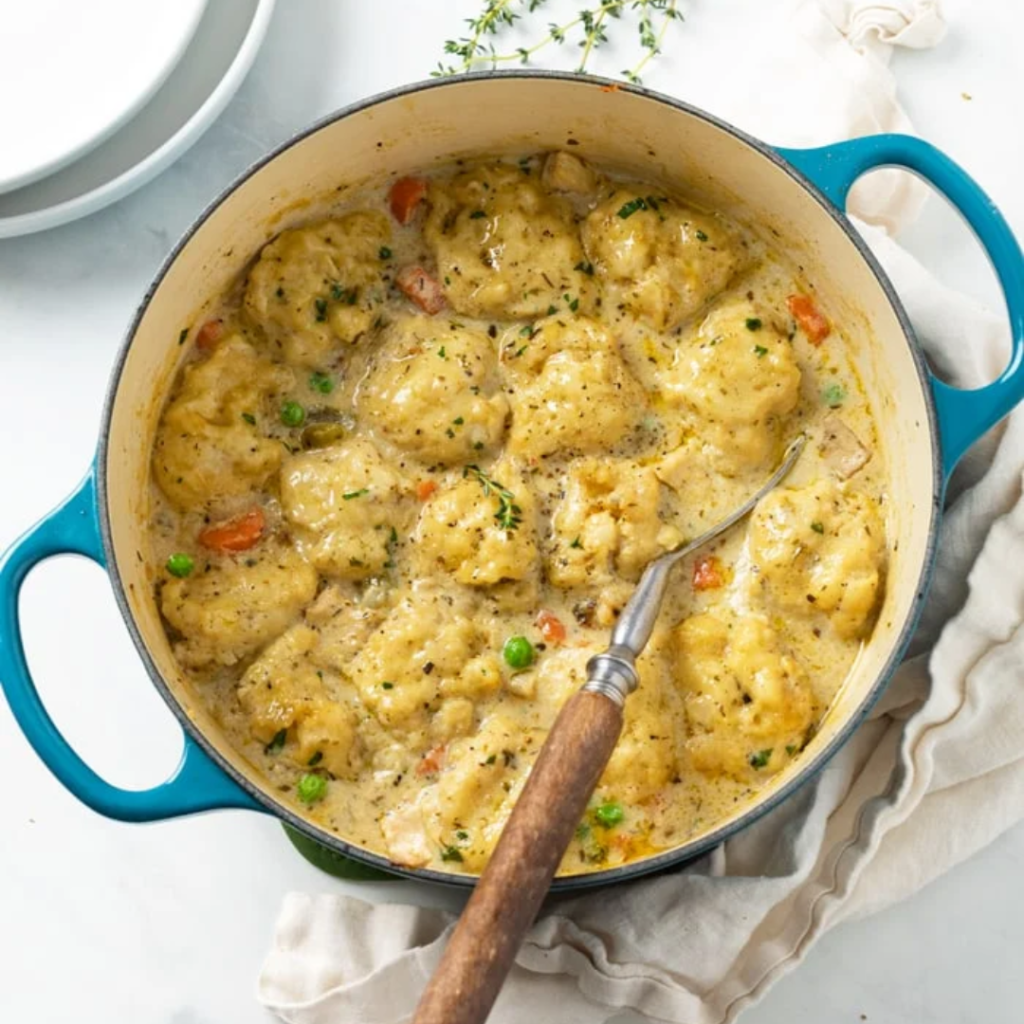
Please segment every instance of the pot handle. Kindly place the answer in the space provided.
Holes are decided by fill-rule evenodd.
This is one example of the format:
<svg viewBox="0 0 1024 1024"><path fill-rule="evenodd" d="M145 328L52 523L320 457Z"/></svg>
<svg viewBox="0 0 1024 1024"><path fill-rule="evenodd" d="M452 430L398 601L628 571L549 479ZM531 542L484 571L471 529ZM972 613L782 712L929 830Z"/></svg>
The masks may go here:
<svg viewBox="0 0 1024 1024"><path fill-rule="evenodd" d="M848 191L860 176L876 168L894 166L914 172L942 193L964 217L984 248L1000 281L1010 319L1012 347L1009 363L995 382L972 391L952 387L931 374L931 383L939 424L944 474L947 478L964 452L1024 398L1024 256L1008 224L993 202L969 175L939 149L913 136L883 133L814 149L778 149L779 154L809 179L834 204L844 210Z"/></svg>
<svg viewBox="0 0 1024 1024"><path fill-rule="evenodd" d="M164 783L144 791L125 790L109 784L84 763L63 737L44 707L29 673L21 637L18 602L20 589L29 571L38 563L57 554L72 553L84 555L105 567L95 496L95 467L66 501L18 540L0 560L0 686L18 723L29 742L57 779L76 797L97 812L113 819L138 822L166 819L210 809L227 808L263 809L186 734L182 757L172 776Z"/></svg>

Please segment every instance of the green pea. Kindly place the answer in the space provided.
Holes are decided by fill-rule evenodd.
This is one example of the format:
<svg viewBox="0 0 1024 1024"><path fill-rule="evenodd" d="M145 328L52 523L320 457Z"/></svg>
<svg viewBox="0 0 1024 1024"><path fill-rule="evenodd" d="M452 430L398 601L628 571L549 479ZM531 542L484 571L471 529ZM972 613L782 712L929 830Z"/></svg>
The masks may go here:
<svg viewBox="0 0 1024 1024"><path fill-rule="evenodd" d="M594 811L594 817L600 825L606 828L611 828L621 823L625 817L623 807L618 802L612 801L608 801L598 806Z"/></svg>
<svg viewBox="0 0 1024 1024"><path fill-rule="evenodd" d="M509 637L503 648L503 658L512 669L526 669L533 663L535 654L533 645L527 638L520 636Z"/></svg>
<svg viewBox="0 0 1024 1024"><path fill-rule="evenodd" d="M306 413L304 409L298 402L292 401L288 401L281 406L280 415L281 422L288 427L298 427L304 422Z"/></svg>
<svg viewBox="0 0 1024 1024"><path fill-rule="evenodd" d="M194 560L187 554L179 552L171 555L168 559L166 565L167 571L172 575L178 578L184 578L190 575L194 568Z"/></svg>
<svg viewBox="0 0 1024 1024"><path fill-rule="evenodd" d="M326 778L318 774L306 773L301 778L297 787L297 795L300 801L307 804L312 804L324 797L328 784Z"/></svg>

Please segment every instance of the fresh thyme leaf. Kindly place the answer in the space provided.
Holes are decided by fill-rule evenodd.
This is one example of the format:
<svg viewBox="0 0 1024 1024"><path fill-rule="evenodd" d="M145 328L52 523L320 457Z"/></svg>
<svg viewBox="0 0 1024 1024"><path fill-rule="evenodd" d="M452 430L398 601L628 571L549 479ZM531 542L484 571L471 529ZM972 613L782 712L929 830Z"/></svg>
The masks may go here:
<svg viewBox="0 0 1024 1024"><path fill-rule="evenodd" d="M548 22L545 32L537 28L538 40L530 45L517 45L502 53L497 45L503 35L522 19L526 23L548 0L483 0L483 9L477 17L467 19L468 35L444 41L443 52L452 62L439 61L431 77L444 77L509 63L527 65L538 52L550 46L560 47L571 40L579 57L574 70L581 74L587 73L588 64L596 51L609 42L611 25L633 19L637 29L641 57L635 65L620 72L624 78L635 84L641 83L641 73L650 61L659 54L669 25L683 17L677 8L678 0L590 0L591 6L585 7L563 23Z"/></svg>
<svg viewBox="0 0 1024 1024"><path fill-rule="evenodd" d="M522 508L516 504L515 495L496 480L489 477L476 465L470 464L465 467L463 477L475 477L482 487L485 497L495 496L498 500L498 507L494 517L501 528L510 531L514 530L522 523Z"/></svg>
<svg viewBox="0 0 1024 1024"><path fill-rule="evenodd" d="M648 206L647 202L641 197L637 197L625 203L618 211L618 216L624 220L639 211L646 210Z"/></svg>

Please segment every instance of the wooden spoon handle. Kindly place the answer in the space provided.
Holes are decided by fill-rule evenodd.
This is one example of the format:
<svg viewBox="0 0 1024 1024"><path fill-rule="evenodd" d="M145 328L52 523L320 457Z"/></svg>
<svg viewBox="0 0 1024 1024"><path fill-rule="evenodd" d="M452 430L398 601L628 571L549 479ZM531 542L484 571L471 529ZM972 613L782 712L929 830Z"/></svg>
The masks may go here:
<svg viewBox="0 0 1024 1024"><path fill-rule="evenodd" d="M566 703L550 732L486 868L453 933L440 964L419 1003L412 1024L481 1024L486 1019L525 935L536 916L553 877L619 737L623 721L622 704L600 693L580 691Z"/></svg>

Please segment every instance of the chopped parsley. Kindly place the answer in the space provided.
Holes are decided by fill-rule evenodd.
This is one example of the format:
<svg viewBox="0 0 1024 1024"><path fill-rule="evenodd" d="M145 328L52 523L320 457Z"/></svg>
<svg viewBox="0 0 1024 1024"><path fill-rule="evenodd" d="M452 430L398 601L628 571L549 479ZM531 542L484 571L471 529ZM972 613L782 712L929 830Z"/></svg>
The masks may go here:
<svg viewBox="0 0 1024 1024"><path fill-rule="evenodd" d="M463 856L459 849L453 845L442 848L441 854L441 860L447 862L463 862Z"/></svg>
<svg viewBox="0 0 1024 1024"><path fill-rule="evenodd" d="M334 388L334 380L330 375L319 371L312 373L309 379L309 384L310 388L322 394L330 394Z"/></svg>
<svg viewBox="0 0 1024 1024"><path fill-rule="evenodd" d="M592 263L581 261L575 265L574 270L581 272L589 276L593 276L594 272L594 267Z"/></svg>
<svg viewBox="0 0 1024 1024"><path fill-rule="evenodd" d="M390 690L394 688L394 683L390 681L383 681L381 684L382 689L386 690Z"/></svg>
<svg viewBox="0 0 1024 1024"><path fill-rule="evenodd" d="M698 241L704 242L708 241L708 236L702 229L696 229L695 236Z"/></svg>
<svg viewBox="0 0 1024 1024"><path fill-rule="evenodd" d="M445 359L447 358L446 350L445 346L441 346L437 351L437 354L440 358Z"/></svg>
<svg viewBox="0 0 1024 1024"><path fill-rule="evenodd" d="M791 757L798 752L799 748L795 745L787 744L785 748L786 754Z"/></svg>
<svg viewBox="0 0 1024 1024"><path fill-rule="evenodd" d="M620 218L625 219L637 212L649 208L647 203L642 197L638 197L627 202L619 209L617 214Z"/></svg>
<svg viewBox="0 0 1024 1024"><path fill-rule="evenodd" d="M256 418L252 414L247 412L243 412L240 417L247 423L251 425L256 425Z"/></svg>
<svg viewBox="0 0 1024 1024"><path fill-rule="evenodd" d="M495 765L497 758L497 754L490 754L485 760L484 765Z"/></svg>
<svg viewBox="0 0 1024 1024"><path fill-rule="evenodd" d="M519 334L521 337L525 337L529 338L533 336L533 329L531 325L527 325L520 329Z"/></svg>
<svg viewBox="0 0 1024 1024"><path fill-rule="evenodd" d="M392 254L392 250L386 246L380 247L378 255L381 260L387 260L391 258Z"/></svg>
<svg viewBox="0 0 1024 1024"><path fill-rule="evenodd" d="M759 770L767 766L771 758L773 752L773 748L767 748L751 754L748 760L752 768Z"/></svg>
<svg viewBox="0 0 1024 1024"><path fill-rule="evenodd" d="M763 325L762 320L756 317L750 317L745 319L745 325L747 329L753 332L761 329Z"/></svg>
<svg viewBox="0 0 1024 1024"><path fill-rule="evenodd" d="M553 303L548 307L546 315L550 316L554 315L558 312L558 308Z"/></svg>
<svg viewBox="0 0 1024 1024"><path fill-rule="evenodd" d="M464 424L464 418L460 416L453 420L452 423L457 426L460 426Z"/></svg>
<svg viewBox="0 0 1024 1024"><path fill-rule="evenodd" d="M349 305L354 305L357 300L357 291L355 288L349 289L345 289L338 283L336 282L331 285L331 297L336 301L345 303Z"/></svg>
<svg viewBox="0 0 1024 1024"><path fill-rule="evenodd" d="M583 546L579 535L570 543L570 548L577 549L582 549Z"/></svg>
<svg viewBox="0 0 1024 1024"><path fill-rule="evenodd" d="M469 214L470 219L481 219L487 216L484 210L476 210Z"/></svg>
<svg viewBox="0 0 1024 1024"><path fill-rule="evenodd" d="M180 331L178 341L178 346L183 345L187 338L189 333L190 328L186 327Z"/></svg>
<svg viewBox="0 0 1024 1024"><path fill-rule="evenodd" d="M369 494L369 488L362 488L357 490L343 493L343 500L347 501L362 497Z"/></svg>
<svg viewBox="0 0 1024 1024"><path fill-rule="evenodd" d="M316 313L315 318L317 322L325 322L327 318L327 300L322 298L317 298L314 302Z"/></svg>
<svg viewBox="0 0 1024 1024"><path fill-rule="evenodd" d="M831 408L836 408L842 405L848 395L845 389L840 383L830 383L822 392L822 400Z"/></svg>
<svg viewBox="0 0 1024 1024"><path fill-rule="evenodd" d="M819 534L824 534L824 528L823 524L819 521L815 521L810 524L811 530Z"/></svg>
<svg viewBox="0 0 1024 1024"><path fill-rule="evenodd" d="M287 736L287 729L282 729L275 733L275 734L270 742L265 746L264 750L265 754L270 755L277 754L283 749Z"/></svg>
<svg viewBox="0 0 1024 1024"><path fill-rule="evenodd" d="M767 347L760 345L756 345L753 350L758 358L762 358L767 355L769 350Z"/></svg>
<svg viewBox="0 0 1024 1024"><path fill-rule="evenodd" d="M322 751L316 751L312 756L307 763L308 767L313 767L320 763L323 758L323 754Z"/></svg>
<svg viewBox="0 0 1024 1024"><path fill-rule="evenodd" d="M488 477L477 465L471 464L465 467L463 475L465 479L473 475L482 486L486 498L494 494L498 499L498 507L494 517L501 528L510 531L515 530L522 521L522 509L516 502L515 495L497 481Z"/></svg>
<svg viewBox="0 0 1024 1024"><path fill-rule="evenodd" d="M579 307L579 298L573 298L568 304L570 311L575 313Z"/></svg>

